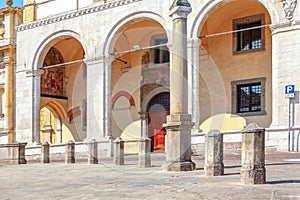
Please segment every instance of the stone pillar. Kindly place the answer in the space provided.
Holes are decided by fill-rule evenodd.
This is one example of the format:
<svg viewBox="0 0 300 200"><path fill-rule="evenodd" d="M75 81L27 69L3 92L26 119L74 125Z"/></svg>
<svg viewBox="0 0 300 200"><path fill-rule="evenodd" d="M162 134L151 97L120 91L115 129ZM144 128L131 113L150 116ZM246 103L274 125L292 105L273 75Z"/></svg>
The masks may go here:
<svg viewBox="0 0 300 200"><path fill-rule="evenodd" d="M74 142L70 140L66 145L65 156L65 162L66 164L75 163L75 144Z"/></svg>
<svg viewBox="0 0 300 200"><path fill-rule="evenodd" d="M88 144L89 146L89 151L88 164L98 164L98 144L96 140L94 139Z"/></svg>
<svg viewBox="0 0 300 200"><path fill-rule="evenodd" d="M140 112L139 115L140 113L141 127L141 138L148 138L148 113L146 112Z"/></svg>
<svg viewBox="0 0 300 200"><path fill-rule="evenodd" d="M262 184L266 183L265 157L265 129L261 128L256 124L249 124L242 132L242 154L241 175L241 179L242 183L247 184Z"/></svg>
<svg viewBox="0 0 300 200"><path fill-rule="evenodd" d="M171 97L170 108L171 106L170 114L167 118L167 122L164 126L167 131L167 163L162 167L168 171L190 171L195 169L195 165L191 160L191 129L194 125L191 121L191 115L188 114L188 93L187 70L187 16L192 10L189 3L185 0L175 0L170 9L170 15L173 19L173 36L171 61L170 80L170 87Z"/></svg>
<svg viewBox="0 0 300 200"><path fill-rule="evenodd" d="M113 138L109 138L109 147L107 152L107 156L109 157L113 157L114 155L114 139Z"/></svg>
<svg viewBox="0 0 300 200"><path fill-rule="evenodd" d="M220 176L224 174L223 153L223 135L220 131L214 130L212 130L207 133L205 137L205 164L204 168L206 177L207 176Z"/></svg>
<svg viewBox="0 0 300 200"><path fill-rule="evenodd" d="M31 76L32 74L33 80L33 102L33 107L32 105L33 111L33 116L32 123L33 135L32 142L38 144L40 144L40 77L43 72L43 70L33 70Z"/></svg>
<svg viewBox="0 0 300 200"><path fill-rule="evenodd" d="M149 138L141 138L139 142L139 157L138 166L141 167L150 167L151 165L151 152L150 154L151 148L151 139Z"/></svg>
<svg viewBox="0 0 300 200"><path fill-rule="evenodd" d="M16 35L15 28L18 24L20 10L11 7L12 1L7 1L7 5L10 7L1 13L5 17L3 22L4 26L4 30L3 40L8 45L3 46L1 50L3 53L4 69L5 73L4 73L2 81L4 82L4 93L2 98L3 102L3 114L4 120L3 129L3 133L7 134L7 141L4 143L16 143L15 124L15 79L16 57Z"/></svg>
<svg viewBox="0 0 300 200"><path fill-rule="evenodd" d="M121 138L117 138L114 142L114 164L117 165L124 165L124 142Z"/></svg>
<svg viewBox="0 0 300 200"><path fill-rule="evenodd" d="M111 106L111 63L112 61L111 56L104 61L104 70L105 68L104 75L104 89L103 87L104 93L104 122L103 126L104 128L104 136L108 138L110 138L112 137L111 128L111 117L112 113Z"/></svg>
<svg viewBox="0 0 300 200"><path fill-rule="evenodd" d="M56 142L58 143L62 143L62 124L61 119L57 118L55 119L56 123L55 122L56 126L55 129L56 135Z"/></svg>
<svg viewBox="0 0 300 200"><path fill-rule="evenodd" d="M15 48L13 45L9 45L8 52L5 53L4 61L5 63L5 87L3 97L3 103L4 125L4 131L7 132L8 138L8 143L15 143L16 140L15 135L15 107L14 103L15 99L15 74ZM14 15L10 16L11 20L13 20L13 16ZM13 26L13 23L10 25Z"/></svg>
<svg viewBox="0 0 300 200"><path fill-rule="evenodd" d="M25 148L27 144L28 143L18 143L19 147L18 145L18 164L26 164L27 162L25 158Z"/></svg>
<svg viewBox="0 0 300 200"><path fill-rule="evenodd" d="M44 142L41 146L41 163L50 163L50 153L49 149L50 150L49 148L50 146L48 142Z"/></svg>
<svg viewBox="0 0 300 200"><path fill-rule="evenodd" d="M200 76L199 67L199 50L201 42L199 38L190 38L188 42L188 77L191 77L188 79L189 85L189 101L188 108L189 106L189 111L192 115L192 120L195 124L193 129L197 134L198 132L200 120L200 116L199 95L199 74Z"/></svg>

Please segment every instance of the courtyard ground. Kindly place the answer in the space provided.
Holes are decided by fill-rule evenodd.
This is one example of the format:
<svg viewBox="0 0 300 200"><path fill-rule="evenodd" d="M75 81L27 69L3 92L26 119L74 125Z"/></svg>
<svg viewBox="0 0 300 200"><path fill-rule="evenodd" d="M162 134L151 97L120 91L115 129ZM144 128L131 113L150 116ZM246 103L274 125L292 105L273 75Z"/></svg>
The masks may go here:
<svg viewBox="0 0 300 200"><path fill-rule="evenodd" d="M166 156L162 153L152 153L152 162L153 166L150 168L137 168L137 155L127 155L125 158L125 166L114 166L111 158L103 158L98 165L90 165L86 164L85 160L81 160L74 164L67 165L62 162L56 162L49 164L40 164L36 162L29 162L25 165L8 165L0 164L0 199L119 199L125 200L144 199L181 199L188 200L193 199L197 200L204 199L300 199L300 153L275 153L266 155L267 184L261 185L243 185L240 181L240 155L236 154L226 154L224 157L225 171L225 176L215 177L206 177L203 170L204 158L200 156L192 156L197 165L197 170L189 172L168 172L162 171L161 166L164 162Z"/></svg>

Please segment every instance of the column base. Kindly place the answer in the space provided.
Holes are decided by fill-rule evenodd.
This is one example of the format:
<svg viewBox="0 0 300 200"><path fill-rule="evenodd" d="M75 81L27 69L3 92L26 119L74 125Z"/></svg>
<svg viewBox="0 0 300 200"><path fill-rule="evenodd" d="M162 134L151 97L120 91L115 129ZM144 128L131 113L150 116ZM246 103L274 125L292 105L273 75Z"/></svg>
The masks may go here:
<svg viewBox="0 0 300 200"><path fill-rule="evenodd" d="M24 158L20 159L18 159L18 164L27 164L27 160Z"/></svg>
<svg viewBox="0 0 300 200"><path fill-rule="evenodd" d="M245 184L265 184L266 182L266 170L264 166L263 168L255 169L241 169L240 175L242 183Z"/></svg>
<svg viewBox="0 0 300 200"><path fill-rule="evenodd" d="M196 169L196 166L194 162L190 161L179 161L175 162L169 162L163 165L163 170L168 171L192 171Z"/></svg>
<svg viewBox="0 0 300 200"><path fill-rule="evenodd" d="M205 176L220 176L224 175L224 166L223 164L220 164L216 165L206 165L204 166Z"/></svg>

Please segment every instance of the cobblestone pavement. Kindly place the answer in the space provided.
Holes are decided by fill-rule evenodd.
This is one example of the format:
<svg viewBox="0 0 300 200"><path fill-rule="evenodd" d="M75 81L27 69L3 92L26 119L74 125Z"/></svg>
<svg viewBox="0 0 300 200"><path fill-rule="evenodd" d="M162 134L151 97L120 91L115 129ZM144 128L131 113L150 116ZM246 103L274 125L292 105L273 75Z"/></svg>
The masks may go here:
<svg viewBox="0 0 300 200"><path fill-rule="evenodd" d="M240 155L225 155L224 163L225 165L225 175L220 177L208 177L204 176L203 165L204 162L203 157L198 156L193 158L197 165L197 170L190 172L166 172L161 170L161 164L164 162L165 156L161 154L152 154L153 163L153 167L144 169L136 167L137 159L136 155L126 156L126 165L117 167L112 164L111 159L105 158L102 163L95 165L88 165L84 163L68 164L58 163L45 164L31 163L24 165L0 165L0 199L113 199L121 199L125 200L140 199L183 199L187 200L194 199L196 200L203 199L300 199L300 153L269 154L266 158L267 184L261 185L245 185L241 184L239 175L240 167Z"/></svg>

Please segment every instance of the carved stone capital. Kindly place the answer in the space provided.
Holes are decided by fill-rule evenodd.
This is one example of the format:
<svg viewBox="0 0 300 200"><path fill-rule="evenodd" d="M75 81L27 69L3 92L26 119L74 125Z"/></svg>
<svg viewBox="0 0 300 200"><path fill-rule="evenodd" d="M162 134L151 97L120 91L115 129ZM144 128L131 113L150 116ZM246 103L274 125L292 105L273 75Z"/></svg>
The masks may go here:
<svg viewBox="0 0 300 200"><path fill-rule="evenodd" d="M282 0L283 4L283 8L285 15L286 19L291 20L292 20L295 9L297 4L297 0Z"/></svg>

